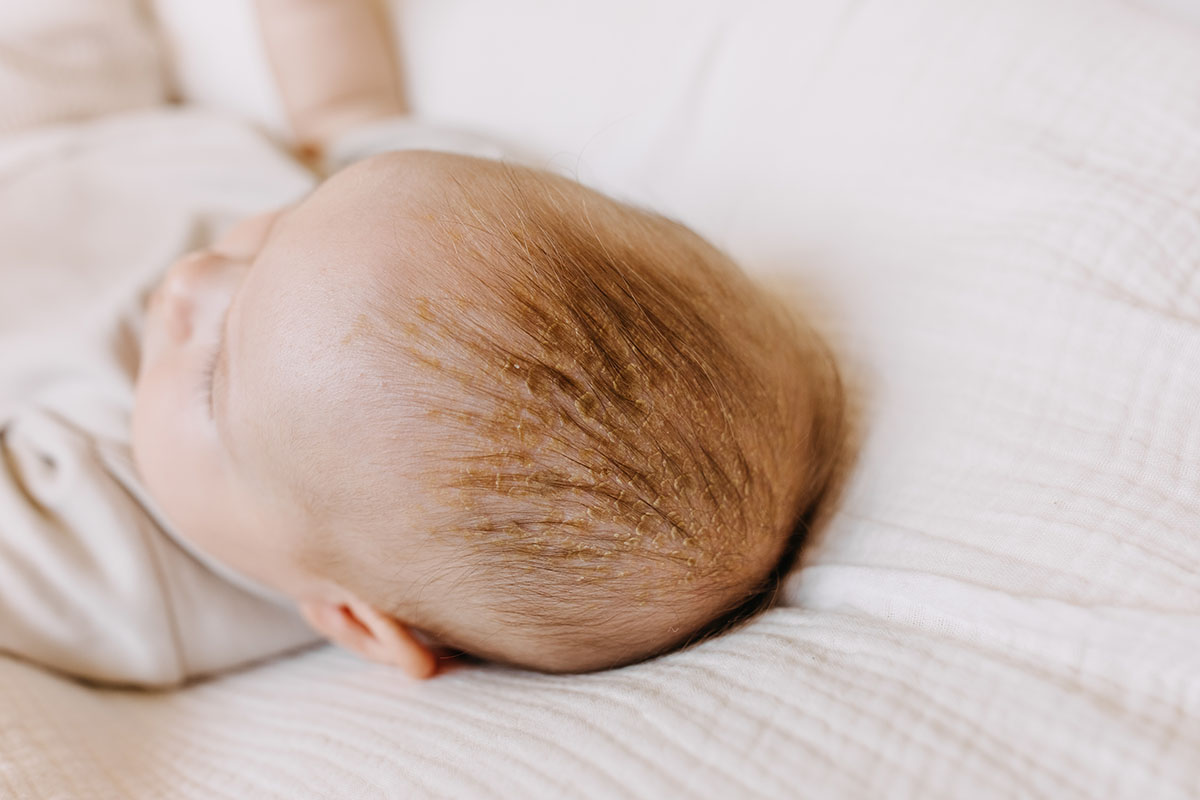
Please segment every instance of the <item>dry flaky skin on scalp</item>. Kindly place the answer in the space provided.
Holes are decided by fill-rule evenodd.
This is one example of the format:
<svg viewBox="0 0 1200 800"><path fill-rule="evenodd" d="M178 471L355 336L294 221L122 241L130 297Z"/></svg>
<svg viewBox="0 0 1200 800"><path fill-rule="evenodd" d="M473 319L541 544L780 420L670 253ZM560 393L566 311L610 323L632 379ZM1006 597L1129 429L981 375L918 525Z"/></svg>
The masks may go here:
<svg viewBox="0 0 1200 800"><path fill-rule="evenodd" d="M818 341L792 327L725 256L676 222L626 206L548 173L480 161L475 170L454 177L443 211L429 216L447 268L471 276L464 291L420 298L407 318L377 302L372 325L429 389L424 456L432 504L442 510L433 535L459 553L465 576L455 599L414 623L477 655L547 670L586 670L634 661L677 645L769 588L798 521L825 487L840 425L840 384Z"/></svg>

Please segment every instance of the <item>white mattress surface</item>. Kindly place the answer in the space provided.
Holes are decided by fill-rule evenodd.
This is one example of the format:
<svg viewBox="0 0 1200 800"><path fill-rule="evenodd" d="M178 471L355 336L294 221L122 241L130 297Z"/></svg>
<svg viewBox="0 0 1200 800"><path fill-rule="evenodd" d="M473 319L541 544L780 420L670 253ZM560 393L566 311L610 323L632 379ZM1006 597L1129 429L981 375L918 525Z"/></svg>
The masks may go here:
<svg viewBox="0 0 1200 800"><path fill-rule="evenodd" d="M550 677L472 665L420 684L326 648L169 694L92 690L0 658L0 796L23 798L382 798L415 796L1184 798L1200 795L1200 23L1181 5L1092 0L751 2L623 2L589 5L425 0L403 3L402 42L417 111L519 144L551 165L617 194L677 215L731 251L750 271L811 310L841 353L853 391L859 451L839 504L787 586L787 603L735 633L657 661L597 675ZM183 0L157 3L180 93L198 102L253 114L269 129L274 110L253 98L262 70L235 0L212 0L208 12L228 21L227 58L242 65L240 82L202 81L197 68L220 49L212 36L190 39Z"/></svg>

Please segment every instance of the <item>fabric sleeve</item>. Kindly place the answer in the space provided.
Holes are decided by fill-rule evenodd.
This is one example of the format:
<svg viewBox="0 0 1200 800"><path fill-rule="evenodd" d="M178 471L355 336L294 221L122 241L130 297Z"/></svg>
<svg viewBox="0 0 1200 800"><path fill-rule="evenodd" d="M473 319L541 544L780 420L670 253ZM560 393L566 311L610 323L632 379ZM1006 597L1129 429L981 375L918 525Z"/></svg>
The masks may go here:
<svg viewBox="0 0 1200 800"><path fill-rule="evenodd" d="M153 546L157 533L110 481L104 481L90 439L53 414L27 407L6 420L0 435L0 651L70 675L103 682L155 685L174 683L185 675L172 614L163 599Z"/></svg>
<svg viewBox="0 0 1200 800"><path fill-rule="evenodd" d="M321 640L292 609L231 585L180 548L162 529L116 464L125 448L100 442L45 406L26 406L0 425L0 651L71 676L105 684L145 687L169 687L306 646Z"/></svg>

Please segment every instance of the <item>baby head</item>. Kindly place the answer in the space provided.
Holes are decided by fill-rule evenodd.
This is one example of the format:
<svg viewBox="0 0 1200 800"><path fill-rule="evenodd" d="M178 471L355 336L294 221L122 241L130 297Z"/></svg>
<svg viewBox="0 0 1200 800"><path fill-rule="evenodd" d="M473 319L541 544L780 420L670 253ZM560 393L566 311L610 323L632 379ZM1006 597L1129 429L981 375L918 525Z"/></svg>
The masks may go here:
<svg viewBox="0 0 1200 800"><path fill-rule="evenodd" d="M432 643L547 672L584 671L630 663L702 638L768 602L802 537L805 520L829 482L841 437L842 394L836 371L820 339L758 291L728 258L683 226L545 172L462 156L411 150L372 158L337 174L297 205L240 224L212 247L178 261L149 301L133 423L134 455L146 485L177 532L210 556L293 599L316 630L352 650L424 677L435 669Z"/></svg>

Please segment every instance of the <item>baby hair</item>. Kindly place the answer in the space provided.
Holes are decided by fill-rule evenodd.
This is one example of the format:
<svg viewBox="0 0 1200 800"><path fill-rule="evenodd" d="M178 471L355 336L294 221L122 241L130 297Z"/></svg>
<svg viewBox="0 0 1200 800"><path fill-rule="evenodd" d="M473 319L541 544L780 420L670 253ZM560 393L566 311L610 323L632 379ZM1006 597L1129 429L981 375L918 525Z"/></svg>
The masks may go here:
<svg viewBox="0 0 1200 800"><path fill-rule="evenodd" d="M455 603L431 604L412 621L446 643L490 659L550 671L586 671L640 660L724 630L769 604L801 544L814 507L828 486L842 436L842 388L832 359L818 337L759 291L728 257L677 221L614 200L550 172L474 159L470 169L455 169L428 222L445 268L469 277L459 288L399 308L384 292L374 299L373 315L391 320L378 352L405 365L425 391L422 462L432 508L430 535L458 554Z"/></svg>

